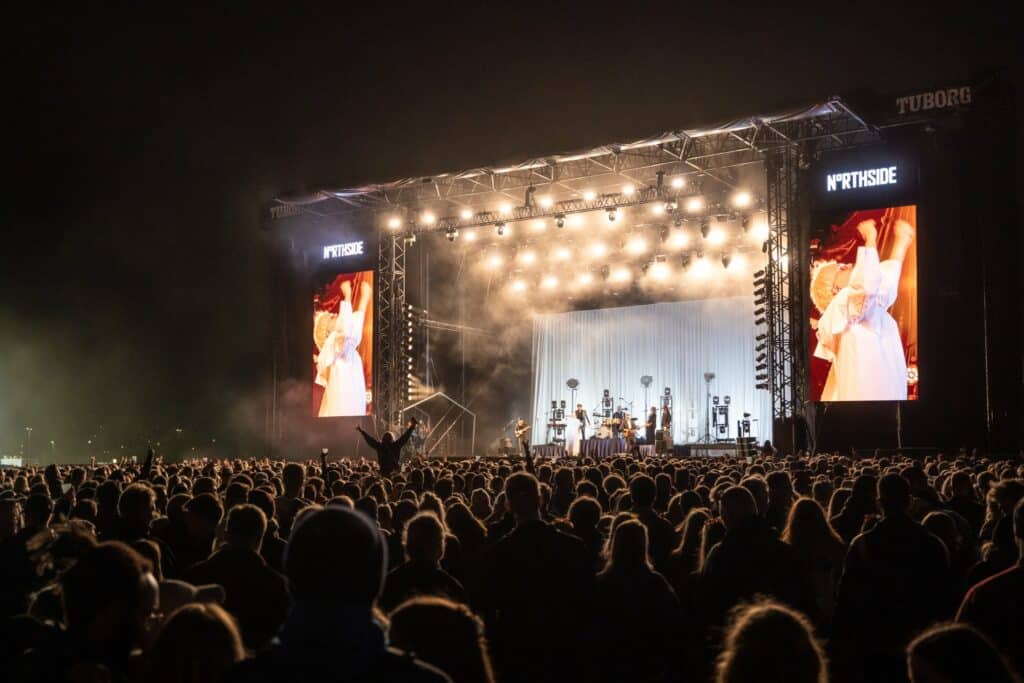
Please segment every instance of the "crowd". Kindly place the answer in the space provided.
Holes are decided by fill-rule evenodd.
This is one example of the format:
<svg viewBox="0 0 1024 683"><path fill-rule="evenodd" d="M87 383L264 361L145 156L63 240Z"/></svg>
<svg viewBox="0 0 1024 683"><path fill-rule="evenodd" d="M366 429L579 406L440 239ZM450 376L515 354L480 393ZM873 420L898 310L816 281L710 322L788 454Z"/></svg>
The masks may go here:
<svg viewBox="0 0 1024 683"><path fill-rule="evenodd" d="M530 456L500 460L411 460L382 475L377 463L360 460L290 462L259 460L161 462L150 454L143 463L4 469L0 482L0 657L6 681L454 681L458 683L566 681L912 681L918 683L1020 680L1014 672L1024 670L1024 461L990 459L962 453L928 458L832 455L536 461Z"/></svg>

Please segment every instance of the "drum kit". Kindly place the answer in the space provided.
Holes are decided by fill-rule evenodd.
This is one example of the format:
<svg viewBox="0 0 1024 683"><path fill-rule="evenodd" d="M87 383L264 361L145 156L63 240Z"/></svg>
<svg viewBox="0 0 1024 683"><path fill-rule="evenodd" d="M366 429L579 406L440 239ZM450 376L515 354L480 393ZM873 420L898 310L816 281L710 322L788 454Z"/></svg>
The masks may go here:
<svg viewBox="0 0 1024 683"><path fill-rule="evenodd" d="M595 437L601 439L611 438L617 435L628 440L634 438L640 429L638 418L631 416L630 411L626 406L619 405L610 417L604 412L592 412L592 417L597 418L594 422L595 428Z"/></svg>

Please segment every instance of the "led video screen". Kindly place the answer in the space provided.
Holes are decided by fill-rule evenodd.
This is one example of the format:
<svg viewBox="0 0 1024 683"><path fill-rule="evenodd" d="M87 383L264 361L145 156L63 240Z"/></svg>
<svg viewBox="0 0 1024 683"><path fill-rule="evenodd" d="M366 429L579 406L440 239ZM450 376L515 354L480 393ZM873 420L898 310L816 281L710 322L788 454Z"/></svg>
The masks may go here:
<svg viewBox="0 0 1024 683"><path fill-rule="evenodd" d="M374 296L374 272L369 270L351 273L331 274L313 295L313 415L317 417L345 417L370 415L372 410Z"/></svg>
<svg viewBox="0 0 1024 683"><path fill-rule="evenodd" d="M810 291L811 399L817 401L888 401L917 400L919 390L917 309L917 207L912 205L820 214L813 223L810 239Z"/></svg>

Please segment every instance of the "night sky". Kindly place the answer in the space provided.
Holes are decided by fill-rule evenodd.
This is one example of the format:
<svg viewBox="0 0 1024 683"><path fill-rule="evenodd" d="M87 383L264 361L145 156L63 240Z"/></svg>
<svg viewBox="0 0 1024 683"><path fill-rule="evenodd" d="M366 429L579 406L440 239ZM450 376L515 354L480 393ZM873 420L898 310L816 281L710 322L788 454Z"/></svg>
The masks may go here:
<svg viewBox="0 0 1024 683"><path fill-rule="evenodd" d="M550 2L491 5L367 3L356 11L338 2L333 13L245 5L217 14L180 7L54 12L33 7L5 17L7 148L12 148L3 211L5 237L0 260L0 454L17 452L30 425L34 444L80 456L86 439L103 427L104 447L140 443L183 426L199 440L219 437L244 449L266 376L269 240L259 227L258 208L277 193L422 175L591 146L798 105L863 88L900 94L961 82L984 67L1007 65L1020 95L1019 29L999 10L970 2L945 15L937 5L822 3L802 11L732 5L712 11L691 9L691 2L644 8L643 3L569 5Z"/></svg>

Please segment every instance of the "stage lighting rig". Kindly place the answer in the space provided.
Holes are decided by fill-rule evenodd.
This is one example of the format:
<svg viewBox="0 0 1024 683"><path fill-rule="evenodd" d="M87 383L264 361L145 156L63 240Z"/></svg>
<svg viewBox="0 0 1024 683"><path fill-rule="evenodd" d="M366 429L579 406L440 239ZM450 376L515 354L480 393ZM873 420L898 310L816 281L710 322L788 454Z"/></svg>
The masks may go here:
<svg viewBox="0 0 1024 683"><path fill-rule="evenodd" d="M768 356L764 353L760 353L757 357L756 360L757 362L761 362L765 360Z"/></svg>
<svg viewBox="0 0 1024 683"><path fill-rule="evenodd" d="M767 338L767 334L765 333L759 333L755 338L755 340L760 342L766 340Z"/></svg>
<svg viewBox="0 0 1024 683"><path fill-rule="evenodd" d="M411 245L416 243L416 236L415 232L410 231L404 235L403 239L406 246Z"/></svg>
<svg viewBox="0 0 1024 683"><path fill-rule="evenodd" d="M533 199L536 189L532 184L526 188L524 199L524 207L529 210L533 210Z"/></svg>
<svg viewBox="0 0 1024 683"><path fill-rule="evenodd" d="M759 325L758 326L762 325L766 323L766 319L764 317L760 317L755 319L755 325Z"/></svg>
<svg viewBox="0 0 1024 683"><path fill-rule="evenodd" d="M616 207L611 207L606 210L607 218L609 222L614 222L617 217L617 211Z"/></svg>
<svg viewBox="0 0 1024 683"><path fill-rule="evenodd" d="M728 269L731 262L731 255L727 253L723 253L721 257L722 264L724 268Z"/></svg>
<svg viewBox="0 0 1024 683"><path fill-rule="evenodd" d="M564 227L566 222L566 218L564 214L555 214L555 221L556 227L560 228Z"/></svg>
<svg viewBox="0 0 1024 683"><path fill-rule="evenodd" d="M495 224L496 233L499 237L505 235L506 222L500 221Z"/></svg>
<svg viewBox="0 0 1024 683"><path fill-rule="evenodd" d="M678 208L678 201L673 198L665 201L665 211L669 213L674 213Z"/></svg>
<svg viewBox="0 0 1024 683"><path fill-rule="evenodd" d="M455 227L448 227L445 234L448 241L453 242L458 238L459 232Z"/></svg>

